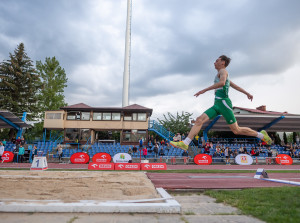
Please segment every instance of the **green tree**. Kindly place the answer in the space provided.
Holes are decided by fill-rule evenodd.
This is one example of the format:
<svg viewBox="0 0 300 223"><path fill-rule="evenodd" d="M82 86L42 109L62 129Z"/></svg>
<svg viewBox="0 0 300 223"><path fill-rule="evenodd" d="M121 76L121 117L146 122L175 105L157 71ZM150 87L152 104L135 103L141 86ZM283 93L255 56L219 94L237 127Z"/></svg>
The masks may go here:
<svg viewBox="0 0 300 223"><path fill-rule="evenodd" d="M185 112L182 111L181 116L178 112L176 113L178 114L174 115L169 112L168 112L166 116L164 113L164 120L162 120L158 119L159 123L165 127L166 129L170 129L171 132L176 133L183 133L185 134L190 131L191 126L190 125L190 119L192 115L191 113Z"/></svg>
<svg viewBox="0 0 300 223"><path fill-rule="evenodd" d="M39 96L40 101L39 104L42 112L49 110L57 110L61 107L66 106L64 94L64 88L67 87L67 80L66 74L64 69L60 66L59 61L57 61L55 57L50 58L46 58L44 64L40 61L36 61L36 68L38 73L42 79L42 87L40 91Z"/></svg>
<svg viewBox="0 0 300 223"><path fill-rule="evenodd" d="M35 69L30 58L27 55L25 51L24 44L20 43L15 50L13 54L9 54L10 59L9 59L0 63L0 108L8 110L18 115L22 115L23 112L28 112L28 117L36 117L38 111L39 113L37 92L41 85L40 78Z"/></svg>

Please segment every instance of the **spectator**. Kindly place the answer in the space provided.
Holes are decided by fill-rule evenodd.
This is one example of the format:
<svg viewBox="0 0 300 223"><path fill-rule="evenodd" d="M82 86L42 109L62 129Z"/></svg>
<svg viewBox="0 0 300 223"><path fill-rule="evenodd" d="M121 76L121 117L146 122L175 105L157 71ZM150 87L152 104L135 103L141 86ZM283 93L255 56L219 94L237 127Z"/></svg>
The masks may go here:
<svg viewBox="0 0 300 223"><path fill-rule="evenodd" d="M246 147L244 147L243 150L243 154L248 154L249 156L249 152L248 152Z"/></svg>
<svg viewBox="0 0 300 223"><path fill-rule="evenodd" d="M13 150L14 157L13 160L14 163L18 162L18 150L16 146L17 145L14 145Z"/></svg>
<svg viewBox="0 0 300 223"><path fill-rule="evenodd" d="M23 136L20 142L20 144L24 146L25 144L25 140Z"/></svg>
<svg viewBox="0 0 300 223"><path fill-rule="evenodd" d="M166 143L166 150L168 153L171 147L169 143Z"/></svg>
<svg viewBox="0 0 300 223"><path fill-rule="evenodd" d="M2 142L4 147L5 147L7 143L5 139L4 138Z"/></svg>
<svg viewBox="0 0 300 223"><path fill-rule="evenodd" d="M183 157L188 157L188 151L186 150L184 150L182 154Z"/></svg>
<svg viewBox="0 0 300 223"><path fill-rule="evenodd" d="M2 158L2 156L4 152L4 147L3 142L0 142L0 161Z"/></svg>
<svg viewBox="0 0 300 223"><path fill-rule="evenodd" d="M132 147L129 147L128 152L129 155L132 155L133 151L131 148Z"/></svg>
<svg viewBox="0 0 300 223"><path fill-rule="evenodd" d="M23 163L24 159L25 150L22 144L21 146L20 144L19 149L19 153L18 154L20 162Z"/></svg>
<svg viewBox="0 0 300 223"><path fill-rule="evenodd" d="M134 144L132 151L133 149L133 153L137 153L137 148Z"/></svg>
<svg viewBox="0 0 300 223"><path fill-rule="evenodd" d="M155 158L158 157L158 151L159 153L158 148L158 144L155 144L155 145L153 149L154 154Z"/></svg>
<svg viewBox="0 0 300 223"><path fill-rule="evenodd" d="M226 160L226 165L230 165L230 160L229 147L226 147L224 153Z"/></svg>
<svg viewBox="0 0 300 223"><path fill-rule="evenodd" d="M21 143L21 138L19 136L17 140L16 138L15 145L16 143L16 147L18 150Z"/></svg>
<svg viewBox="0 0 300 223"><path fill-rule="evenodd" d="M237 149L235 149L233 155L234 158L238 155L240 154L238 152Z"/></svg>
<svg viewBox="0 0 300 223"><path fill-rule="evenodd" d="M259 156L259 151L258 151L254 149L256 148L252 147L250 152L251 156Z"/></svg>
<svg viewBox="0 0 300 223"><path fill-rule="evenodd" d="M147 148L145 146L143 149L143 155L146 160L147 158Z"/></svg>
<svg viewBox="0 0 300 223"><path fill-rule="evenodd" d="M266 159L267 161L267 165L271 164L272 162L272 152L270 147L267 148L267 152L268 158Z"/></svg>
<svg viewBox="0 0 300 223"><path fill-rule="evenodd" d="M62 147L59 143L57 150L59 158L59 162L63 161L62 160L63 152Z"/></svg>
<svg viewBox="0 0 300 223"><path fill-rule="evenodd" d="M186 138L184 133L183 132L181 139L182 137L182 141L183 140Z"/></svg>
<svg viewBox="0 0 300 223"><path fill-rule="evenodd" d="M159 152L160 157L161 156L165 156L164 150L162 146Z"/></svg>
<svg viewBox="0 0 300 223"><path fill-rule="evenodd" d="M144 148L143 147L143 139L141 138L140 137L139 144L140 149Z"/></svg>
<svg viewBox="0 0 300 223"><path fill-rule="evenodd" d="M209 154L210 152L210 147L206 145L205 145L204 149L204 153Z"/></svg>
<svg viewBox="0 0 300 223"><path fill-rule="evenodd" d="M239 149L239 154L242 154L244 151L243 147L241 146Z"/></svg>
<svg viewBox="0 0 300 223"><path fill-rule="evenodd" d="M177 133L173 138L174 143L175 142L177 142L181 141L181 137L180 133Z"/></svg>
<svg viewBox="0 0 300 223"><path fill-rule="evenodd" d="M37 147L35 144L33 148L32 147L31 156L32 161L33 160L35 155L37 154Z"/></svg>
<svg viewBox="0 0 300 223"><path fill-rule="evenodd" d="M163 138L161 141L161 145L165 145L165 142Z"/></svg>

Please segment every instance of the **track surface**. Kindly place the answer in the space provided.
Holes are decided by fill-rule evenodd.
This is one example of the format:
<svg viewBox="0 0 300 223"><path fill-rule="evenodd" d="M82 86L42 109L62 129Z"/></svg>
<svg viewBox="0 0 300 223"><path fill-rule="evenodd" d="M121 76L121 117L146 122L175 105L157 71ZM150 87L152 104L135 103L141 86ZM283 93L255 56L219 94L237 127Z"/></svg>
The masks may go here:
<svg viewBox="0 0 300 223"><path fill-rule="evenodd" d="M154 173L148 172L147 175L151 181L152 181L156 188L161 187L168 189L236 189L247 188L270 187L292 186L294 185L273 182L255 179L253 178L256 170L260 168L267 170L299 170L297 173L269 173L269 178L291 181L300 182L300 170L300 165L252 165L248 166L232 165L211 165L207 166L201 165L168 165L167 170L193 169L214 170L252 170L254 173ZM88 164L68 164L48 163L48 169L88 169ZM17 164L13 163L0 163L0 168L30 168L31 164L27 163Z"/></svg>

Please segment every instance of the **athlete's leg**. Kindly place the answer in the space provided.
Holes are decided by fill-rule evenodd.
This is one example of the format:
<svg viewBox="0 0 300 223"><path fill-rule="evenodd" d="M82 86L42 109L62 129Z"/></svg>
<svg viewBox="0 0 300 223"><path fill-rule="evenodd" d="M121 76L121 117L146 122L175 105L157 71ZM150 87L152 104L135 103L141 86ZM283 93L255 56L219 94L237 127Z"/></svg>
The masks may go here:
<svg viewBox="0 0 300 223"><path fill-rule="evenodd" d="M237 135L241 135L250 136L257 137L258 132L247 127L240 127L237 123L237 122L234 123L229 125L230 128L233 133Z"/></svg>
<svg viewBox="0 0 300 223"><path fill-rule="evenodd" d="M205 113L204 112L201 116L197 117L197 118L194 125L190 131L188 135L188 138L192 139L198 134L201 129L203 124L208 121L209 121L209 118L207 114Z"/></svg>
<svg viewBox="0 0 300 223"><path fill-rule="evenodd" d="M265 142L269 145L273 144L271 139L268 135L266 131L262 130L261 132L258 132L247 127L242 127L238 126L237 122L234 123L229 125L230 128L233 133L237 135L242 135L251 136L259 138Z"/></svg>

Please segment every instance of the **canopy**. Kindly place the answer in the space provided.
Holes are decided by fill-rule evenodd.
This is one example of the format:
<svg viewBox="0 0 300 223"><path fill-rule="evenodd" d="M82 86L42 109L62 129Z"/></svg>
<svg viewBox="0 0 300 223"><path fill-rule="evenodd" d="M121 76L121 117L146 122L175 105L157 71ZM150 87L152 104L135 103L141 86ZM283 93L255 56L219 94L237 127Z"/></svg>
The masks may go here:
<svg viewBox="0 0 300 223"><path fill-rule="evenodd" d="M27 124L19 118L12 113L6 110L0 110L0 129L3 128L15 128L15 129L31 127L31 126Z"/></svg>

